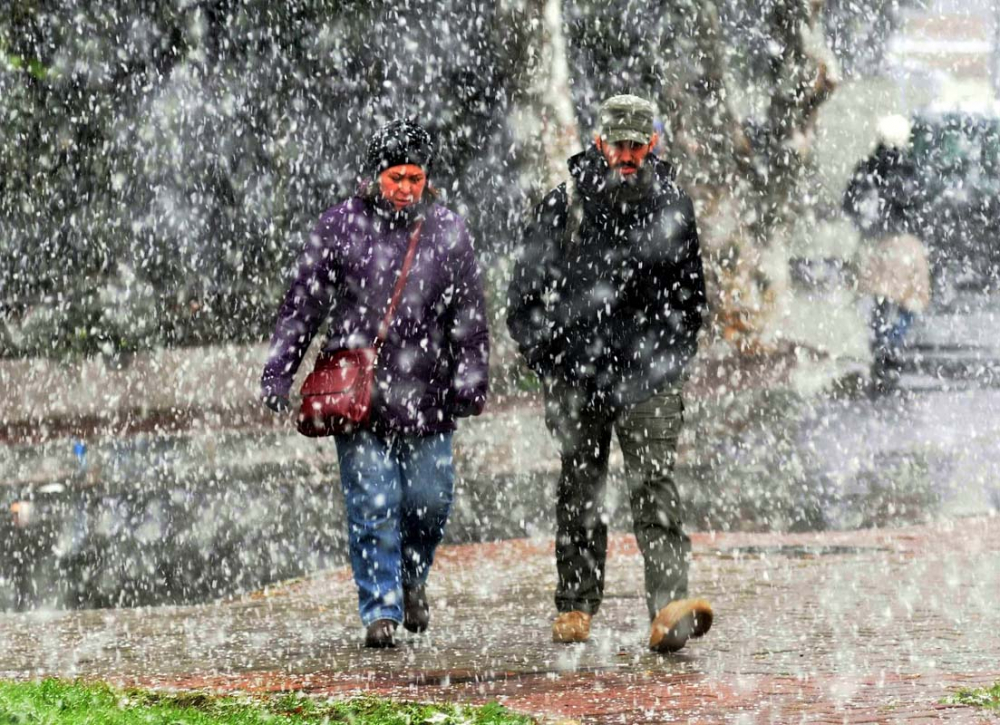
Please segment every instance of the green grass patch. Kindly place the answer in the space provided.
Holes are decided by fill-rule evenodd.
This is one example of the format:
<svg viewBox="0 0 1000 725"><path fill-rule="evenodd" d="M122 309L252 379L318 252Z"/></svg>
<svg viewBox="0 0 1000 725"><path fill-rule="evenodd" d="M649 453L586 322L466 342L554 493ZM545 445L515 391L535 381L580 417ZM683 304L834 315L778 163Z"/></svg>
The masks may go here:
<svg viewBox="0 0 1000 725"><path fill-rule="evenodd" d="M1000 682L996 682L992 687L974 688L964 688L959 690L954 694L947 697L942 701L946 704L972 706L976 707L1000 710Z"/></svg>
<svg viewBox="0 0 1000 725"><path fill-rule="evenodd" d="M49 679L45 681L25 683L0 682L0 725L224 725L293 725L318 723L364 725L532 725L536 722L530 718L514 714L494 703L481 707L406 703L374 698L364 698L338 702L321 702L297 695L252 698L218 697L202 693L167 694L142 690L119 690L100 683L84 683Z"/></svg>
<svg viewBox="0 0 1000 725"><path fill-rule="evenodd" d="M34 59L26 59L20 56L8 53L4 43L0 40L0 62L6 61L6 63L10 68L18 70L25 70L31 75L40 80L44 80L53 72L39 61Z"/></svg>

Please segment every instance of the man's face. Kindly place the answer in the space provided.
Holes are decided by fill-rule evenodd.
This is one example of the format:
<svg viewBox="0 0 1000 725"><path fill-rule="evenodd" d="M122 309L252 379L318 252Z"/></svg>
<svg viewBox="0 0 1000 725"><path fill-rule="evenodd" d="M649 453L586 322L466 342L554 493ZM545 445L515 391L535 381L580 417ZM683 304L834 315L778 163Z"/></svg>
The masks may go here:
<svg viewBox="0 0 1000 725"><path fill-rule="evenodd" d="M599 135L595 136L595 143L605 156L611 169L619 173L625 178L636 173L642 165L645 159L655 146L657 139L657 134L653 133L648 144L626 141L611 143L605 142Z"/></svg>
<svg viewBox="0 0 1000 725"><path fill-rule="evenodd" d="M420 200L426 185L427 178L425 173L421 167L409 164L390 167L382 172L378 178L381 193L384 198L393 204L397 211L402 209Z"/></svg>

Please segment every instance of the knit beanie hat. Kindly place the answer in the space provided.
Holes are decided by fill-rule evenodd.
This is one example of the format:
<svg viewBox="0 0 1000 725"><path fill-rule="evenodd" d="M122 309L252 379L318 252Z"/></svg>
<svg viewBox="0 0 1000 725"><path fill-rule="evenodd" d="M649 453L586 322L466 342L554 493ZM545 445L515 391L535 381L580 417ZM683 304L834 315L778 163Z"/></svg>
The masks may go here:
<svg viewBox="0 0 1000 725"><path fill-rule="evenodd" d="M411 120L395 120L379 128L372 137L368 147L366 162L368 169L376 176L386 169L400 165L411 164L419 166L429 174L434 152L432 141L427 131Z"/></svg>

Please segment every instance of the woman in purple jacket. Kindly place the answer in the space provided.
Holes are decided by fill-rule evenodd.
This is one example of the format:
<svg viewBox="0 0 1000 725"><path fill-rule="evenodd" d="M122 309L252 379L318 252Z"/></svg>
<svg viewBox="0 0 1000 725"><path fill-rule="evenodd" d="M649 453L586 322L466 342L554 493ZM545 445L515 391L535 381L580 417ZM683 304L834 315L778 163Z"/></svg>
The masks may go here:
<svg viewBox="0 0 1000 725"><path fill-rule="evenodd" d="M296 277L282 303L262 380L262 397L277 412L286 408L293 377L322 322L330 320L322 354L372 346L390 300L414 227L422 221L416 252L397 310L380 351L368 423L350 434L335 436L349 526L349 550L368 647L394 647L397 624L416 633L425 630L430 619L425 584L436 548L443 534L453 495L452 437L457 418L481 413L486 399L489 342L481 279L470 239L461 217L433 202L436 192L427 183L434 151L428 132L411 121L395 121L376 131L368 147L367 170L377 180L363 185L357 195L325 212L300 258Z"/></svg>

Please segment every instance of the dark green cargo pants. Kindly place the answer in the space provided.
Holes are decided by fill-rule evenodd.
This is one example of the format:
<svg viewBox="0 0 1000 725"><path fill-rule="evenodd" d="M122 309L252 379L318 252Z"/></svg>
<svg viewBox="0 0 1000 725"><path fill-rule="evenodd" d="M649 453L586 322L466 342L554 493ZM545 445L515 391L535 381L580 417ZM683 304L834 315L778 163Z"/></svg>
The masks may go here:
<svg viewBox="0 0 1000 725"><path fill-rule="evenodd" d="M682 528L680 501L673 474L678 438L683 423L683 402L679 384L667 387L644 403L617 414L588 407L581 392L557 381L548 388L546 396L546 424L560 445L562 465L557 494L557 532L556 551L558 580L555 600L559 612L578 610L594 615L602 602L607 544L607 522L604 503L611 436L616 431L623 452L635 534L644 559L646 600L651 620L664 605L687 594L687 575L690 540Z"/></svg>

